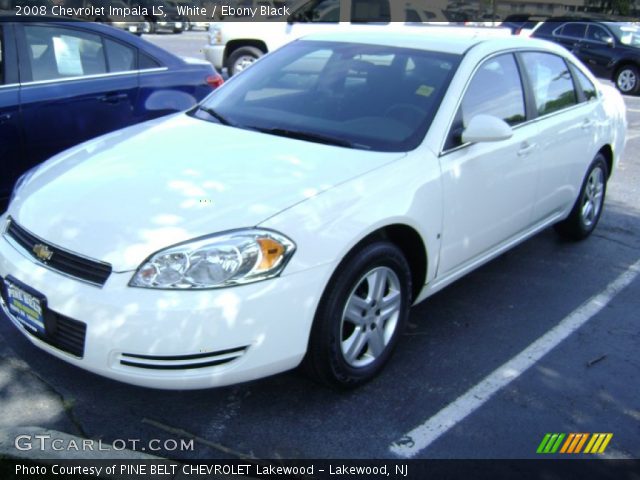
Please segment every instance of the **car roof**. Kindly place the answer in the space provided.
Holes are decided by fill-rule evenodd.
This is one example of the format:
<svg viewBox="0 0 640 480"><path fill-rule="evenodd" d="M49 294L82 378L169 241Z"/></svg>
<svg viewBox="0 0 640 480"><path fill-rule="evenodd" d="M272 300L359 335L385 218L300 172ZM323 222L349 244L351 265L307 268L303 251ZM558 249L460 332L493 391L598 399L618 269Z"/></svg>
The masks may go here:
<svg viewBox="0 0 640 480"><path fill-rule="evenodd" d="M5 23L31 23L46 24L61 27L69 27L107 35L138 48L143 52L154 57L167 65L175 65L184 64L184 60L170 52L132 34L123 30L107 25L95 22L91 22L64 17L38 16L16 16L0 12L0 24Z"/></svg>
<svg viewBox="0 0 640 480"><path fill-rule="evenodd" d="M345 42L418 49L461 55L476 46L481 45L485 51L499 51L514 48L538 48L563 53L565 49L547 41L509 35L501 36L479 34L475 35L470 31L463 33L468 27L436 27L432 30L424 26L404 26L395 30L386 30L382 36L379 26L372 29L364 27L354 27L347 32L314 34L303 37L304 40Z"/></svg>

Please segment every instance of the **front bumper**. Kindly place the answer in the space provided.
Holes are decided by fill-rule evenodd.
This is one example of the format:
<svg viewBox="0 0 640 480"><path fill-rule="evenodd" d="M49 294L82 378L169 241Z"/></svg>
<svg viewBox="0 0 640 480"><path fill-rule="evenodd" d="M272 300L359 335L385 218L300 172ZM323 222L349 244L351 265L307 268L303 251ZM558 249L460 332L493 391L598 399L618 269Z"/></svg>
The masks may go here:
<svg viewBox="0 0 640 480"><path fill-rule="evenodd" d="M221 71L224 66L224 57L225 45L207 45L203 48L203 52L206 60L210 62L218 71Z"/></svg>
<svg viewBox="0 0 640 480"><path fill-rule="evenodd" d="M70 354L33 335L9 312L4 302L0 302L4 313L36 346L76 366L106 377L132 384L160 389L197 389L233 384L271 375L296 367L304 356L316 307L331 271L329 266L318 267L297 274L232 288L201 291L179 291L155 290L127 287L133 272L112 274L102 289L61 275L40 265L4 238L0 236L0 277L10 275L46 296L48 308L60 316L87 324L82 357Z"/></svg>

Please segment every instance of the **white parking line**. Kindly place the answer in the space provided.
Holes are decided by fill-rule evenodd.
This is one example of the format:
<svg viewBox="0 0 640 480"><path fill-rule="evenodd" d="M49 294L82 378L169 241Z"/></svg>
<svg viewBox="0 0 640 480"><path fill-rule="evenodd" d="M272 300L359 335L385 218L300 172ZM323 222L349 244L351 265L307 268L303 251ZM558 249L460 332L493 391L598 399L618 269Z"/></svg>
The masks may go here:
<svg viewBox="0 0 640 480"><path fill-rule="evenodd" d="M583 304L566 317L557 325L517 355L495 370L475 386L423 423L392 444L389 448L392 453L405 458L411 458L429 446L441 436L487 402L493 395L518 377L569 336L592 318L640 274L640 258L601 292Z"/></svg>

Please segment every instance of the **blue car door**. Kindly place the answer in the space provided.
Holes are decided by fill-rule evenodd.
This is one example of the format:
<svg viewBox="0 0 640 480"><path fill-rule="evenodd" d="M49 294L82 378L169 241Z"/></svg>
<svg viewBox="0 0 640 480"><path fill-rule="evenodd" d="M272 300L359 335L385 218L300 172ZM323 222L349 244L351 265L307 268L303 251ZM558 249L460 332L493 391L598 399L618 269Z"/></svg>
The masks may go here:
<svg viewBox="0 0 640 480"><path fill-rule="evenodd" d="M25 126L24 133L25 156L33 163L37 163L65 149L102 134L130 125L134 122L133 112L138 92L137 61L137 50L112 38L71 23L65 25L49 24L16 24L20 65L22 117Z"/></svg>
<svg viewBox="0 0 640 480"><path fill-rule="evenodd" d="M0 23L0 173L0 213L4 210L14 182L25 167L21 163L22 144L21 135L19 101L19 85L18 72L16 66L16 54L13 31L13 25L8 23Z"/></svg>

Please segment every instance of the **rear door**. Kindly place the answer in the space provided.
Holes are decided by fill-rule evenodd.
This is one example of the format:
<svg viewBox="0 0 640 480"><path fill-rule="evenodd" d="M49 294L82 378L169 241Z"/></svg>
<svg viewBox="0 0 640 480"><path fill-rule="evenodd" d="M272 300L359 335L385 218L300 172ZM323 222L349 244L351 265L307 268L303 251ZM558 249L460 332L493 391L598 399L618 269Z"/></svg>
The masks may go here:
<svg viewBox="0 0 640 480"><path fill-rule="evenodd" d="M608 41L615 41L612 33L602 26L595 24L588 24L585 40L580 44L579 48L575 53L581 61L590 68L595 75L602 77L610 77L610 66L614 57L614 43L609 44Z"/></svg>
<svg viewBox="0 0 640 480"><path fill-rule="evenodd" d="M80 26L52 24L16 24L20 67L23 123L30 126L24 130L25 153L29 160L35 164L67 148L104 133L130 125L133 121L133 111L136 100L138 83L136 68L137 51L110 37L84 29Z"/></svg>
<svg viewBox="0 0 640 480"><path fill-rule="evenodd" d="M587 24L578 22L570 22L565 24L561 27L553 31L554 40L558 43L562 45L567 49L575 53L585 36Z"/></svg>
<svg viewBox="0 0 640 480"><path fill-rule="evenodd" d="M14 182L25 168L21 161L22 145L19 103L19 83L16 54L13 31L13 25L8 23L0 23L0 173L0 213L4 210Z"/></svg>
<svg viewBox="0 0 640 480"><path fill-rule="evenodd" d="M589 88L593 93L586 94L580 87L579 80L591 82L576 69L575 75L570 69L565 59L555 54L544 52L526 52L520 54L533 94L538 117L536 121L539 129L540 164L534 218L539 221L560 214L573 204L577 196L584 174L594 155L598 120L595 111L598 107L598 102L593 85Z"/></svg>

